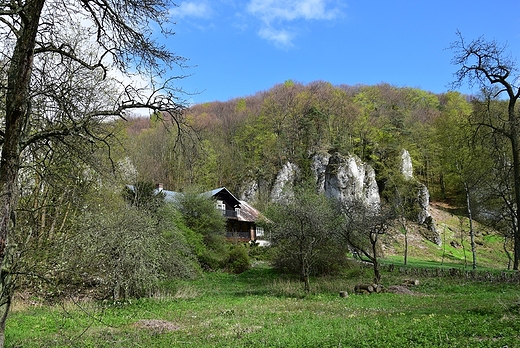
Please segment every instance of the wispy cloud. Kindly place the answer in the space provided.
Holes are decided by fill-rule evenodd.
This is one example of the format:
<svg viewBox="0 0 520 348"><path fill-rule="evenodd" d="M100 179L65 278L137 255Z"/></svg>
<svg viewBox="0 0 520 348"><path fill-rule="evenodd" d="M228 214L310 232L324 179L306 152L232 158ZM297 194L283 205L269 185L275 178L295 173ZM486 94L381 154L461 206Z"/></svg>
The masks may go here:
<svg viewBox="0 0 520 348"><path fill-rule="evenodd" d="M262 21L262 28L257 33L262 37L282 46L292 46L292 41L296 34L293 30L285 29L287 23L298 20L332 20L338 17L341 13L340 9L330 4L331 0L251 0L247 7L248 12Z"/></svg>
<svg viewBox="0 0 520 348"><path fill-rule="evenodd" d="M192 2L188 1L184 1L179 4L179 6L175 7L170 10L170 15L172 16L173 20L180 19L187 17L200 18L207 18L211 17L212 13L212 9L210 5L205 1L194 1Z"/></svg>
<svg viewBox="0 0 520 348"><path fill-rule="evenodd" d="M275 29L271 27L267 26L267 27L262 28L258 31L258 35L263 38L274 43L277 46L284 48L293 47L292 41L294 37L294 33L284 29Z"/></svg>
<svg viewBox="0 0 520 348"><path fill-rule="evenodd" d="M282 21L290 21L298 19L304 19L309 20L313 19L318 20L327 20L336 18L339 13L337 8L327 9L327 0L252 0L249 4L247 8L250 13L259 17L264 21L270 23L277 20Z"/></svg>

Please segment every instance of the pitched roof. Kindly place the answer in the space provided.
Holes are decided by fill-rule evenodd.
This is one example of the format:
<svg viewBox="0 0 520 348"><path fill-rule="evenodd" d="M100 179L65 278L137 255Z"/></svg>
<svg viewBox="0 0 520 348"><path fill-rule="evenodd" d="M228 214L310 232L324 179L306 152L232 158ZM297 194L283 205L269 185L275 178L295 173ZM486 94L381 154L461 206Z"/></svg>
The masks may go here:
<svg viewBox="0 0 520 348"><path fill-rule="evenodd" d="M248 203L244 201L240 201L240 212L238 215L238 220L241 221L254 222L258 220L261 215L262 214Z"/></svg>
<svg viewBox="0 0 520 348"><path fill-rule="evenodd" d="M208 191L201 194L206 197L213 197L217 195L218 195L224 198L229 202L227 203L232 203L233 206L238 206L240 205L240 201L228 190L224 187L223 187Z"/></svg>
<svg viewBox="0 0 520 348"><path fill-rule="evenodd" d="M165 196L165 201L168 202L172 202L176 201L176 198L183 194L175 191L162 190L159 192L162 192Z"/></svg>

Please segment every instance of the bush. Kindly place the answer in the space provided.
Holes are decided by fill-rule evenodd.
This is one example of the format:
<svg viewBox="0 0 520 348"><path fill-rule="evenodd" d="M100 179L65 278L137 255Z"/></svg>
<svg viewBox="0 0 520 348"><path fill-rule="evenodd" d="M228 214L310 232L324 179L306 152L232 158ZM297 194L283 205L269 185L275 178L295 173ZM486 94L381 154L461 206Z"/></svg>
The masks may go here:
<svg viewBox="0 0 520 348"><path fill-rule="evenodd" d="M229 272L237 274L241 273L251 268L251 262L249 257L248 252L245 246L241 244L233 244L230 249L226 268Z"/></svg>
<svg viewBox="0 0 520 348"><path fill-rule="evenodd" d="M63 244L64 265L60 273L65 278L76 278L80 275L82 283L91 284L94 279L98 297L106 298L113 297L113 299L148 296L156 290L161 279L176 277L193 277L196 273L196 260L190 249L182 232L176 226L167 206L162 207L153 216L144 210L129 206L123 202L119 204L112 202L111 206L93 205L76 219L73 232Z"/></svg>
<svg viewBox="0 0 520 348"><path fill-rule="evenodd" d="M212 271L224 268L227 262L228 255L229 251L228 243L225 238L226 237L215 235L209 235L203 238L203 248L201 253L197 255L200 264L203 269L207 271Z"/></svg>
<svg viewBox="0 0 520 348"><path fill-rule="evenodd" d="M335 243L331 242L327 245L325 245L323 249L317 250L310 276L334 275L342 273L345 268L349 267L346 249ZM300 262L297 254L288 252L288 249L281 244L279 247L272 251L273 255L273 266L281 271L287 272L293 274L300 274Z"/></svg>
<svg viewBox="0 0 520 348"><path fill-rule="evenodd" d="M269 261L273 260L273 248L269 246L259 246L256 244L252 244L249 249L249 256L252 260L259 261Z"/></svg>

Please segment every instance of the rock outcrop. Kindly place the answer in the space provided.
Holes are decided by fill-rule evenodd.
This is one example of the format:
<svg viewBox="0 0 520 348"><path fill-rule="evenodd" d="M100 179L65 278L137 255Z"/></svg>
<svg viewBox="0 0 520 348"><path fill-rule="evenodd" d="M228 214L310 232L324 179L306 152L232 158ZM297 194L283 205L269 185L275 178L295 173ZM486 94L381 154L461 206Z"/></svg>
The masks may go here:
<svg viewBox="0 0 520 348"><path fill-rule="evenodd" d="M317 192L322 193L328 197L335 198L344 205L355 202L360 203L369 208L379 207L380 203L379 189L375 177L375 170L355 155L344 156L338 153L331 155L327 153L319 153L313 156L310 168L315 178ZM413 175L413 167L411 157L405 149L401 154L401 174L417 188L414 204L413 211L417 211L415 222L427 226L425 238L440 245L441 239L435 229L434 222L429 212L429 192L426 186L415 179ZM274 202L280 202L293 196L294 192L293 188L300 176L300 167L288 161L279 172L269 193L270 200ZM241 197L247 201L254 201L258 198L259 184L252 182L244 188ZM262 191L266 193L267 184Z"/></svg>
<svg viewBox="0 0 520 348"><path fill-rule="evenodd" d="M355 201L363 203L367 207L379 206L380 198L377 184L375 178L375 172L371 166L362 162L356 155L343 156L338 153L332 155L324 153L315 155L312 160L311 169L315 176L316 188L317 192L325 194L326 196L335 198L344 204L347 204ZM299 178L300 170L295 164L288 162L283 167L278 174L272 189L270 197L272 201L279 202L288 197L293 195L293 187L295 180ZM250 190L247 195L252 195Z"/></svg>
<svg viewBox="0 0 520 348"><path fill-rule="evenodd" d="M292 163L288 162L282 167L276 178L275 182L271 191L271 201L276 202L280 202L287 198L292 197L294 193L293 188L294 183L297 178L299 174L299 170L298 166Z"/></svg>
<svg viewBox="0 0 520 348"><path fill-rule="evenodd" d="M409 153L406 149L403 149L403 150L401 154L401 172L405 179L413 179L413 166L411 157Z"/></svg>
<svg viewBox="0 0 520 348"><path fill-rule="evenodd" d="M255 202L258 200L258 196L259 186L257 181L253 180L243 186L241 196L240 194L240 199L249 202Z"/></svg>
<svg viewBox="0 0 520 348"><path fill-rule="evenodd" d="M327 153L318 153L313 156L311 164L311 170L314 174L316 182L317 192L320 193L324 193L325 187L325 175L326 171L331 155Z"/></svg>
<svg viewBox="0 0 520 348"><path fill-rule="evenodd" d="M327 165L324 171L324 187L323 191L326 196L336 199L346 205L353 202L360 202L367 207L374 207L379 206L380 202L379 190L375 178L375 171L371 166L361 161L356 155L341 156L338 152L330 157Z"/></svg>
<svg viewBox="0 0 520 348"><path fill-rule="evenodd" d="M437 245L441 245L442 239L436 230L434 222L429 210L429 203L430 196L428 188L423 184L416 180L413 175L413 167L411 157L409 153L406 149L403 149L401 156L401 173L405 179L412 182L417 187L416 200L414 204L418 205L417 209L411 209L417 211L416 219L416 223L424 225L427 227L428 232L424 237Z"/></svg>

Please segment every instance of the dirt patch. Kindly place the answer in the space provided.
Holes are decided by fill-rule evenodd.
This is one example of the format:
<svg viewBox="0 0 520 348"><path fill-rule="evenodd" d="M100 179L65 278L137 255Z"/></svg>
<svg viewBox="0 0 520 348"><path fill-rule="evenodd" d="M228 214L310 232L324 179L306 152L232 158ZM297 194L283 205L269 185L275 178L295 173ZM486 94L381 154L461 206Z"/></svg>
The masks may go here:
<svg viewBox="0 0 520 348"><path fill-rule="evenodd" d="M406 287L405 286L397 285L391 285L393 286L388 286L387 291L388 292L397 294L414 295L415 293Z"/></svg>
<svg viewBox="0 0 520 348"><path fill-rule="evenodd" d="M145 319L137 321L133 326L140 329L147 329L156 332L160 333L176 331L180 329L180 327L171 322L163 320Z"/></svg>

